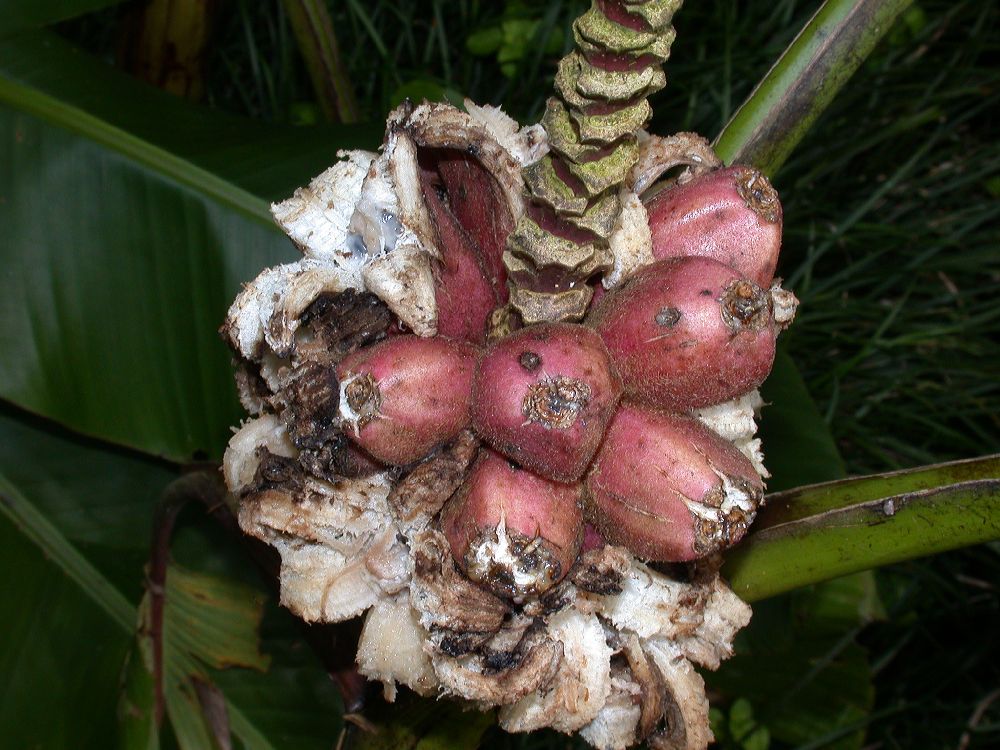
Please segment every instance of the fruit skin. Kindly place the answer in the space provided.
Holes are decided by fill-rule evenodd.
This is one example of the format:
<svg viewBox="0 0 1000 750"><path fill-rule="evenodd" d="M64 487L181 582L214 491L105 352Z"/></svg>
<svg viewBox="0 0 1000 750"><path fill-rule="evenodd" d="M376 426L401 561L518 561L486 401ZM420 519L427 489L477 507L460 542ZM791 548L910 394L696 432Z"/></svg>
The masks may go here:
<svg viewBox="0 0 1000 750"><path fill-rule="evenodd" d="M393 465L405 465L421 459L439 445L453 437L468 425L472 381L477 349L469 344L440 337L423 338L412 335L399 335L353 353L339 363L336 374L340 383L340 412L345 419L344 432L361 448L379 461Z"/></svg>
<svg viewBox="0 0 1000 750"><path fill-rule="evenodd" d="M566 576L575 561L583 538L582 483L569 484L551 481L521 468L502 455L484 448L462 486L448 502L441 515L441 529L447 537L457 564L470 579L499 595L515 599L542 594ZM511 555L497 554L484 556L483 552L504 544Z"/></svg>
<svg viewBox="0 0 1000 750"><path fill-rule="evenodd" d="M595 331L580 325L561 323L541 323L522 329L490 345L483 353L477 365L473 386L472 424L477 434L493 448L543 476L562 481L572 481L581 477L596 450L621 394L621 381L614 372L606 348Z"/></svg>
<svg viewBox="0 0 1000 750"><path fill-rule="evenodd" d="M666 189L654 195L646 204L652 238L652 253L657 260L686 256L713 257L763 287L767 287L773 279L781 244L782 212L777 193L763 174L750 167L738 165L701 175L685 184Z"/></svg>
<svg viewBox="0 0 1000 750"><path fill-rule="evenodd" d="M581 553L597 549L605 547L606 541L595 526L591 523L587 522L584 526L583 537L581 548Z"/></svg>
<svg viewBox="0 0 1000 750"><path fill-rule="evenodd" d="M623 285L608 293L586 320L602 338L623 381L626 394L641 402L671 410L682 411L721 403L759 386L772 368L778 326L774 323L771 294L719 262L708 258L688 257L655 262L633 274Z"/></svg>
<svg viewBox="0 0 1000 750"><path fill-rule="evenodd" d="M421 174L423 193L437 236L441 257L432 264L435 286L435 298L437 306L437 331L440 336L457 338L480 344L486 337L487 322L492 311L499 303L498 288L489 281L487 271L476 247L463 226L440 197L429 174L424 170Z"/></svg>
<svg viewBox="0 0 1000 750"><path fill-rule="evenodd" d="M622 545L643 559L678 562L698 559L732 545L741 538L752 521L763 496L763 484L749 460L730 443L690 416L666 413L624 402L616 413L585 482L586 517L609 543Z"/></svg>
<svg viewBox="0 0 1000 750"><path fill-rule="evenodd" d="M437 168L448 190L448 200L451 211L470 236L481 260L492 288L496 291L501 305L507 303L506 270L501 261L506 239L515 224L495 180L479 161L468 154L457 150L450 150L437 162Z"/></svg>

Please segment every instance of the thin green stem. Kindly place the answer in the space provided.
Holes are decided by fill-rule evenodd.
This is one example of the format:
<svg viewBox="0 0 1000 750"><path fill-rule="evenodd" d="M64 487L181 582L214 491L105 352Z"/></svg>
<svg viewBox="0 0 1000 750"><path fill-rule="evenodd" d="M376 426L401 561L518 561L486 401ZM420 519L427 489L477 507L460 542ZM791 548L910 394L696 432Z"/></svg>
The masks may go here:
<svg viewBox="0 0 1000 750"><path fill-rule="evenodd" d="M768 175L774 175L821 114L912 0L826 0L727 124L714 144L717 152L727 165L736 162L752 164Z"/></svg>
<svg viewBox="0 0 1000 750"><path fill-rule="evenodd" d="M750 602L862 570L971 545L1000 539L1000 455L979 459L816 485L770 496L757 525L744 542L729 554L722 572L736 593Z"/></svg>
<svg viewBox="0 0 1000 750"><path fill-rule="evenodd" d="M329 12L322 0L283 0L283 5L302 54L319 103L327 119L332 122L350 123L359 121L359 108L349 77L343 65Z"/></svg>
<svg viewBox="0 0 1000 750"><path fill-rule="evenodd" d="M67 104L40 91L0 77L0 103L91 140L144 166L183 186L193 189L222 204L273 229L274 225L267 202L201 168L74 106Z"/></svg>

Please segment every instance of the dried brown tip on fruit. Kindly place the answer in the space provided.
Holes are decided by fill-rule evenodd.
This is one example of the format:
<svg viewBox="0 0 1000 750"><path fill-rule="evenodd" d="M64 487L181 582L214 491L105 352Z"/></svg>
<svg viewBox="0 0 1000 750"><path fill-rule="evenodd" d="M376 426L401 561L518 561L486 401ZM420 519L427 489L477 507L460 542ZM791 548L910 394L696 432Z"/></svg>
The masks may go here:
<svg viewBox="0 0 1000 750"><path fill-rule="evenodd" d="M449 502L442 514L441 527L448 539L456 561L468 578L495 593L519 602L543 594L567 575L575 560L582 540L581 486L552 482L512 465L507 459L491 451L484 450L463 486Z"/></svg>
<svg viewBox="0 0 1000 750"><path fill-rule="evenodd" d="M573 425L581 412L589 403L591 396L591 387L585 382L578 379L560 376L530 385L522 403L522 413L527 421L538 423L546 427L556 429L567 429Z"/></svg>
<svg viewBox="0 0 1000 750"><path fill-rule="evenodd" d="M779 222L782 217L781 205L777 192L764 174L751 167L736 167L735 182L738 192L748 207L766 221L773 224Z"/></svg>
<svg viewBox="0 0 1000 750"><path fill-rule="evenodd" d="M538 536L529 537L520 533L506 530L506 519L502 517L495 528L484 529L471 543L464 557L466 574L473 580L512 598L521 598L542 593L551 587L562 573L562 567L555 552Z"/></svg>
<svg viewBox="0 0 1000 750"><path fill-rule="evenodd" d="M749 279L737 279L725 288L720 299L723 320L734 334L745 329L759 331L773 323L770 295ZM680 316L678 311L675 324Z"/></svg>
<svg viewBox="0 0 1000 750"><path fill-rule="evenodd" d="M665 413L623 403L612 422L586 480L587 517L610 543L624 546L640 558L667 561L693 560L733 545L743 536L763 498L763 485L752 464L733 445L691 417Z"/></svg>
<svg viewBox="0 0 1000 750"><path fill-rule="evenodd" d="M613 371L608 353L599 336L586 327L564 323L544 323L525 328L489 346L478 361L473 386L472 422L477 434L492 447L542 476L561 481L574 481L582 475L595 451L621 392L620 381Z"/></svg>
<svg viewBox="0 0 1000 750"><path fill-rule="evenodd" d="M345 423L356 432L369 424L379 416L382 402L382 395L378 383L370 373L359 373L347 376L340 383L340 412Z"/></svg>

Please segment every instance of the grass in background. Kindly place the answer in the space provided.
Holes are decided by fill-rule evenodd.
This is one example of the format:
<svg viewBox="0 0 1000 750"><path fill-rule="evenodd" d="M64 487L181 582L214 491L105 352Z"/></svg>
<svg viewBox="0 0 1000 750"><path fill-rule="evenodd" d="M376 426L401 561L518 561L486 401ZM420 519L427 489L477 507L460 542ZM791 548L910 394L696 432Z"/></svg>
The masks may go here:
<svg viewBox="0 0 1000 750"><path fill-rule="evenodd" d="M917 6L905 28L862 71L863 78L839 99L779 178L788 202L788 251L782 261L790 283L803 300L803 318L788 339L815 398L822 405L850 469L855 474L1000 451L1000 311L995 302L1000 276L1000 202L991 183L1000 172L1000 151L995 138L1000 89L995 59L1000 43L996 33L1000 10L995 4L966 3Z"/></svg>
<svg viewBox="0 0 1000 750"><path fill-rule="evenodd" d="M918 0L775 177L785 208L785 246L779 270L803 302L799 320L783 337L854 475L1000 451L1000 145L996 137L1000 95L1000 6L976 1ZM868 720L867 748L984 747L1000 744L1000 699L987 703L1000 683L1000 547L992 545L882 570L877 576L887 618L857 629L875 673L876 703ZM502 105L522 122L536 119L542 111L557 60L572 41L568 23L588 5L582 0L543 3L454 0L347 0L329 4L342 54L365 116L377 123L403 96L458 99L462 96ZM653 99L657 134L692 129L712 138L818 5L817 0L689 1L676 18L678 38L667 66L668 88ZM220 18L207 82L209 103L259 119L310 122L318 116L308 81L279 1L232 0ZM66 34L113 59L118 11L111 10L65 26ZM564 747L568 740L550 733L513 738L493 732L490 747Z"/></svg>

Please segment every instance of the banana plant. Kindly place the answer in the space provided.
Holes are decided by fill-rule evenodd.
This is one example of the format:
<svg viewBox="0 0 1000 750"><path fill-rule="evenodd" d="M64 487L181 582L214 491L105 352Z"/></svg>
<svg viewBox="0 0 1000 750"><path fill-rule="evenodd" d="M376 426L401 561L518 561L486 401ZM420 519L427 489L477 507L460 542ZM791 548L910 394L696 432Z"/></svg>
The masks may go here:
<svg viewBox="0 0 1000 750"><path fill-rule="evenodd" d="M338 148L376 147L383 124L292 127L239 118L154 90L65 41L52 26L112 4L115 0L10 0L0 22L0 334L0 556L8 574L0 633L0 673L5 674L0 729L8 747L173 747L321 748L347 738L354 746L471 747L492 724L489 715L460 716L449 706L407 698L399 710L359 712L329 677L350 666L352 630L304 626L277 606L273 558L238 535L219 488L217 462L240 414L227 353L215 333L233 296L262 268L295 258L296 251L271 221L267 202L284 197L335 160ZM992 457L848 479L836 445L791 358L782 352L763 393L768 402L766 443L776 491L748 538L727 557L723 572L743 599L763 602L796 589L816 613L836 601L878 609L869 569L1000 538L1000 459ZM725 162L746 162L773 176L912 0L826 0L715 139ZM787 743L802 743L826 731L833 747L859 747L871 700L870 673L865 666L837 673L847 685L834 717L816 700L773 706L752 694L753 707L734 706L717 734L743 747L767 746L750 718ZM857 622L820 638L813 651L792 642L786 655L805 670L855 627ZM747 696L753 649L712 684L731 696ZM847 647L835 657L856 666L865 659Z"/></svg>

